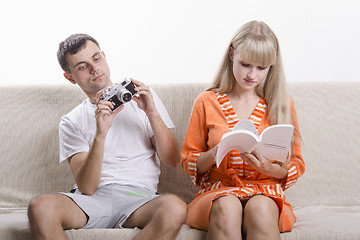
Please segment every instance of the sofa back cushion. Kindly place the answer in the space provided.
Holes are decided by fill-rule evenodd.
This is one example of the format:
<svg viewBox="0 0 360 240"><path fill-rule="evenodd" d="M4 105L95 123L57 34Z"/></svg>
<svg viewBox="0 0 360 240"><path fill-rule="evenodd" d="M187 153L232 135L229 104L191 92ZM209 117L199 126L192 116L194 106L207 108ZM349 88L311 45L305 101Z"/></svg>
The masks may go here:
<svg viewBox="0 0 360 240"><path fill-rule="evenodd" d="M0 149L0 179L1 183L0 196L0 208L26 207L32 197L42 193L49 192L68 191L73 185L74 181L70 170L67 164L59 164L59 157L58 129L60 117L81 102L85 97L80 88L69 85L63 86L25 86L1 87L0 92L1 96L0 101L0 124L1 128Z"/></svg>
<svg viewBox="0 0 360 240"><path fill-rule="evenodd" d="M359 102L360 83L320 82L289 83L289 89L296 106L303 142L303 155L306 165L306 172L293 187L286 191L287 199L293 206L326 205L360 205L360 193L359 189L360 175L360 150L359 146L360 126L359 108L355 105ZM52 86L20 86L0 87L0 127L0 208L9 208L26 207L30 199L39 194L49 192L67 191L73 186L74 182L71 172L67 164L59 164L58 155L58 126L60 117L68 112L86 98L79 87L70 85ZM181 147L185 136L193 102L198 95L207 87L207 83L189 84L151 85L155 90L164 103L176 127L173 132ZM162 172L160 178L159 193L170 192L179 195L188 203L193 199L198 189L194 187L190 179L179 166L172 168L161 166Z"/></svg>
<svg viewBox="0 0 360 240"><path fill-rule="evenodd" d="M305 173L296 184L285 192L287 199L294 207L315 205L348 206L360 205L360 111L356 104L360 101L360 82L293 82L289 84L289 92L294 101L297 112L302 140L302 152L305 163ZM199 83L189 85L185 84L154 87L167 108L176 126L175 134L181 146L183 142L192 106L195 99L209 84ZM161 180L159 190L181 194L187 202L191 200L197 190L183 172L179 165L176 169L168 169L162 172Z"/></svg>
<svg viewBox="0 0 360 240"><path fill-rule="evenodd" d="M204 83L200 83L196 84L181 84L159 85L154 85L152 86L162 100L169 113L171 118L175 125L173 132L178 141L180 149L182 145L187 131L188 124L194 101L198 95L204 91L209 84ZM182 169L180 163L176 168L172 168L162 165L160 179L158 187L160 193L170 192L182 197L183 200L188 203L192 201L199 189L195 187L190 178Z"/></svg>
<svg viewBox="0 0 360 240"><path fill-rule="evenodd" d="M303 140L302 151L305 162L305 173L296 184L285 192L289 201L294 206L326 205L337 206L360 206L360 110L357 105L360 101L360 82L294 82L289 85L289 91L294 99L300 126L300 130Z"/></svg>

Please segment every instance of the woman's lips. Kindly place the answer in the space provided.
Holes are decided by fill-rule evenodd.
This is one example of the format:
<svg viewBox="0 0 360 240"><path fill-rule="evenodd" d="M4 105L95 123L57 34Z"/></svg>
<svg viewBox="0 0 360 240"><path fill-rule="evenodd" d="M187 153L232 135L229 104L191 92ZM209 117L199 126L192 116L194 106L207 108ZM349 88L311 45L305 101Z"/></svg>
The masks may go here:
<svg viewBox="0 0 360 240"><path fill-rule="evenodd" d="M255 82L256 81L244 79L247 84L254 84Z"/></svg>

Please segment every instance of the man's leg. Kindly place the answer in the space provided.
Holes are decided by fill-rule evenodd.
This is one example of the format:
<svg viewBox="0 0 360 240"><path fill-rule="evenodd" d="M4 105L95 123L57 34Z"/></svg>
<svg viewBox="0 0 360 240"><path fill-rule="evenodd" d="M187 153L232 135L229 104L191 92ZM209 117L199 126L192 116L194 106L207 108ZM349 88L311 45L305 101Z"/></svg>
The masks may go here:
<svg viewBox="0 0 360 240"><path fill-rule="evenodd" d="M34 198L30 201L28 209L28 214L32 236L34 240L45 239L67 239L63 229L77 229L83 227L87 222L87 217L85 213L68 197L64 195L60 194L45 194Z"/></svg>
<svg viewBox="0 0 360 240"><path fill-rule="evenodd" d="M166 194L155 198L142 206L133 213L128 219L123 226L126 227L136 227L143 228L141 232L137 235L135 239L144 239L142 240L150 239L175 239L182 225L185 221L187 210L187 205L181 199L174 195L170 194Z"/></svg>

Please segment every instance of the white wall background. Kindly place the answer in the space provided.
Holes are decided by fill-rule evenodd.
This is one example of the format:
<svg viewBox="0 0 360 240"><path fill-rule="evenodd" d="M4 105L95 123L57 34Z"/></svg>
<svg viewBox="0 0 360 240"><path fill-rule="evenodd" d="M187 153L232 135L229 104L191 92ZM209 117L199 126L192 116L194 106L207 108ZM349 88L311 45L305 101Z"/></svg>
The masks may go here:
<svg viewBox="0 0 360 240"><path fill-rule="evenodd" d="M88 33L98 40L106 54L112 73L113 82L121 76L128 76L149 83L211 82L217 70L227 45L235 32L243 24L251 20L262 20L272 27L280 41L288 81L360 81L358 73L360 66L360 0L303 0L299 1L285 0L251 0L246 1L236 0L105 0L65 0L57 1L35 0L2 1L0 19L1 33L0 84L67 84L56 58L58 43L73 33Z"/></svg>

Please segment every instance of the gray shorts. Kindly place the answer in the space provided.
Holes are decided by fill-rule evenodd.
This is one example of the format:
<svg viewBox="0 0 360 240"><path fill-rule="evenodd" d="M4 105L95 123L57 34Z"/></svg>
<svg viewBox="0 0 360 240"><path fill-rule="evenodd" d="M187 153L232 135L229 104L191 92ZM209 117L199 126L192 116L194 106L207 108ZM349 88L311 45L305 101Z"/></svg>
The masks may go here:
<svg viewBox="0 0 360 240"><path fill-rule="evenodd" d="M123 225L128 218L133 212L146 203L159 195L156 193L148 189L135 186L113 184L109 184L100 188L91 196L82 194L77 188L74 193L61 193L71 198L85 213L89 217L87 224L82 228L122 228Z"/></svg>

